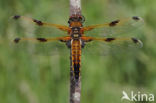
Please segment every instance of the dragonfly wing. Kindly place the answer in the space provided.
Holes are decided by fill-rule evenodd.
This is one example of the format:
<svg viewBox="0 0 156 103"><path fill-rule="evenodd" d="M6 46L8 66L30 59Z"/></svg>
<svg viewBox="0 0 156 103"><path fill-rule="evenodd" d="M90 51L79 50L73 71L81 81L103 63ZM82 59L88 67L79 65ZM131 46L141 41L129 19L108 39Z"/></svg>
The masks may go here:
<svg viewBox="0 0 156 103"><path fill-rule="evenodd" d="M67 55L71 52L70 51L65 44L66 43L58 42L54 42L52 43L39 44L35 44L35 47L34 54L38 55L47 56L59 55L62 56Z"/></svg>
<svg viewBox="0 0 156 103"><path fill-rule="evenodd" d="M143 43L139 40L135 38L93 38L94 40L90 42L87 42L85 47L84 50L85 55L86 53L88 54L99 55L104 56L109 54L124 53L133 51L137 50L143 46Z"/></svg>
<svg viewBox="0 0 156 103"><path fill-rule="evenodd" d="M68 41L71 38L69 37L60 37L56 38L18 38L14 39L14 43L12 44L16 44L15 47L16 45L16 50L22 50L28 52L32 53L30 54L38 55L49 56L56 55L60 55L69 53L69 52L65 44L67 40Z"/></svg>
<svg viewBox="0 0 156 103"><path fill-rule="evenodd" d="M55 24L39 21L41 20L33 19L28 17L17 15L16 15L12 17L14 18L12 19L18 20L16 19L20 19L34 23L39 26L43 26L52 27L65 31L68 31L69 29L69 27L64 25Z"/></svg>
<svg viewBox="0 0 156 103"><path fill-rule="evenodd" d="M84 30L87 31L97 28L101 28L101 30L99 29L95 30L97 31L101 31L97 33L99 33L99 35L104 36L127 36L127 35L131 36L135 36L137 34L133 32L137 32L135 31L139 29L138 28L142 27L143 23L144 25L144 20L140 17L129 17L131 18L127 18L119 19L115 20L109 23L101 24L99 24L91 26L84 27ZM135 34L132 34L133 33Z"/></svg>

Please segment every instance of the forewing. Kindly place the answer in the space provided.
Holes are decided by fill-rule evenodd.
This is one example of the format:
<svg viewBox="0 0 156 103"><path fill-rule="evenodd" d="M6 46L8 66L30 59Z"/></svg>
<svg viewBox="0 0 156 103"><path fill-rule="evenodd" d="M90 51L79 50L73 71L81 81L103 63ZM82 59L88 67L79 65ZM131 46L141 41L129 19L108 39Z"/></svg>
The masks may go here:
<svg viewBox="0 0 156 103"><path fill-rule="evenodd" d="M89 28L91 29L87 31L93 30L91 31L93 31L94 34L92 34L92 32L89 32L88 36L94 36L95 33L97 33L97 35L110 37L114 36L117 37L121 36L119 37L124 36L134 36L138 35L136 33L136 31L143 26L144 22L144 20L140 17L131 17L129 18L117 19L108 23L103 24L99 24L85 27L85 28ZM87 35L87 32L86 33Z"/></svg>

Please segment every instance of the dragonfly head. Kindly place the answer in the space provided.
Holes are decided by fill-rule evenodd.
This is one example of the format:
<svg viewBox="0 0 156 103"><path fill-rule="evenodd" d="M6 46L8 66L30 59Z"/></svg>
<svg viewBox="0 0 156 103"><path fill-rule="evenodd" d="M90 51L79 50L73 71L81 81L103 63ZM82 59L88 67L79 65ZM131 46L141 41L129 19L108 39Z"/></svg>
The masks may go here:
<svg viewBox="0 0 156 103"><path fill-rule="evenodd" d="M83 24L85 20L84 16L80 15L74 15L70 16L70 17L68 21L69 25L72 23L78 23L78 22L82 24L82 22Z"/></svg>

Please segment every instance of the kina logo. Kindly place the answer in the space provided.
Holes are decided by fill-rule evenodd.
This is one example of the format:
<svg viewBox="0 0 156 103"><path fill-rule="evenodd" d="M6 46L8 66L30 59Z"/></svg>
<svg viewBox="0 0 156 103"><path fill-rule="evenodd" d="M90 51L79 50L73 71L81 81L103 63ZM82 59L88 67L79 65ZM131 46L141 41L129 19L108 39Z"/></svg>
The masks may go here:
<svg viewBox="0 0 156 103"><path fill-rule="evenodd" d="M149 94L145 93L141 93L141 92L134 93L132 90L129 96L128 93L127 93L124 91L122 91L123 96L122 96L121 100L124 101L122 100L135 101L143 101L141 102L145 101L152 102L154 101L154 94L148 93Z"/></svg>

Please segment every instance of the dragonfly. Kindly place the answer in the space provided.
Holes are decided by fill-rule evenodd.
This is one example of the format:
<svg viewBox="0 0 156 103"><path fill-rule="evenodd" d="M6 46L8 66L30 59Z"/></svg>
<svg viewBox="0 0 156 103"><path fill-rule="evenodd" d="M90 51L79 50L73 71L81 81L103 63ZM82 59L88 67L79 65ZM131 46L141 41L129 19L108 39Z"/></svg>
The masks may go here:
<svg viewBox="0 0 156 103"><path fill-rule="evenodd" d="M13 42L18 43L22 41L36 41L44 43L47 42L59 41L65 43L66 45L71 51L72 68L72 72L74 76L74 80L77 82L79 81L81 68L81 58L82 50L86 45L88 42L97 41L105 43L109 43L124 42L128 42L135 45L140 45L140 47L142 46L142 42L138 39L133 37L117 37L119 38L111 37L95 37L87 36L86 37L85 32L90 31L97 28L106 28L104 27L110 28L114 28L118 26L120 26L124 24L129 23L130 20L132 23L136 23L141 21L144 20L140 17L135 16L119 20L115 20L111 22L102 24L98 24L89 26L83 26L83 24L85 21L85 20L84 16L76 14L74 14L70 16L68 22L69 26L62 25L49 23L40 21L41 20L33 19L28 17L17 15L13 16L13 19L18 20L18 19L22 19L34 23L39 26L43 26L52 27L59 29L59 30L67 32L67 36L51 38L15 38Z"/></svg>

